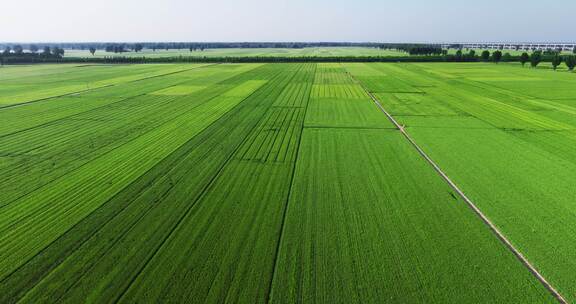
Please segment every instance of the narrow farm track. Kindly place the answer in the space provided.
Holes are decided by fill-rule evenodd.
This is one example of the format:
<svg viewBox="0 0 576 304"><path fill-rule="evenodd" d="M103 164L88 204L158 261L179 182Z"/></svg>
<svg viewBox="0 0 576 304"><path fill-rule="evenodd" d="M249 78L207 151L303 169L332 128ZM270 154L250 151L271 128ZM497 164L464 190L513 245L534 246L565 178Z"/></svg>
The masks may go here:
<svg viewBox="0 0 576 304"><path fill-rule="evenodd" d="M277 245L272 265L271 277L268 288L268 293L266 294L265 303L270 303L272 296L271 296L273 288L274 277L278 267L278 258L280 254L282 242L284 231L286 224L286 220L290 201L290 197L292 193L292 188L294 184L294 179L299 156L302 139L302 135L304 131L304 121L306 120L306 116L308 112L308 106L309 102L306 102L304 109L304 115L302 119L302 123L299 131L300 135L297 142L294 154L294 160L291 175L289 179L289 184L288 195L286 196L286 200L285 205L282 211L282 220L280 226L280 232L279 230ZM316 73L316 64L314 67L314 73Z"/></svg>
<svg viewBox="0 0 576 304"><path fill-rule="evenodd" d="M245 83L245 78L266 76L270 83L255 91L243 101L179 149L160 165L155 166L97 210L83 219L81 224L64 233L58 241L51 244L2 283L6 291L1 299L19 299L24 302L31 301L40 295L47 298L68 300L85 298L87 292L96 292L84 287L101 282L103 277L111 276L110 271L119 268L110 268L105 265L117 265L116 260L121 259L123 272L113 274L121 277L114 279L116 287L105 292L93 294L102 299L106 298L112 301L119 298L123 293L122 289L131 291L131 296L125 299L129 301L139 290L127 284L136 277L138 284L148 284L149 274L143 277L137 274L143 269L148 272L150 258L156 261L156 255L150 255L154 248L161 248L162 253L173 253L157 242L171 240L171 230L183 215L187 218L194 216L184 210L195 210L211 204L210 200L204 200L202 187L219 188L212 185L214 179L226 179L227 174L218 174L219 170L232 155L235 163L250 164L244 158L254 154L271 160L271 164L265 166L274 169L276 161L281 161L285 158L284 153L292 148L284 141L295 139L291 127L287 129L286 122L295 118L286 106L293 101L296 91L291 93L284 89L295 81L282 67L271 66L232 81L238 87ZM269 115L279 118L278 125L286 130L272 138L267 137L269 126L261 125L255 133L253 128L261 123L269 124ZM270 149L259 149L241 154L234 152L240 147L249 147L253 141L246 138L259 139ZM289 93L285 99L279 99L279 104L272 107L272 102L284 91ZM107 231L112 238L105 245L99 240ZM62 269L62 265L81 269L83 272L72 272ZM177 226L177 230L190 229L190 222ZM141 248L128 258L125 251ZM301 112L301 106L293 105L294 111ZM204 201L198 208L194 202L200 199ZM212 246L225 246L228 242L216 243ZM216 189L211 189L212 196L221 192ZM61 287L56 290L51 288L55 283ZM232 167L227 169L228 174L236 170ZM262 166L255 162L255 168ZM187 293L181 290L181 297ZM163 210L167 204L171 207ZM263 266L263 270L270 270Z"/></svg>
<svg viewBox="0 0 576 304"><path fill-rule="evenodd" d="M270 303L506 303L511 299L527 299L544 303L556 303L555 299L516 259L469 209L453 190L447 185L383 115L363 89L347 75L342 64L318 64L301 140L282 230L271 289L267 298Z"/></svg>
<svg viewBox="0 0 576 304"><path fill-rule="evenodd" d="M386 116L418 152L466 203L474 212L489 228L496 236L517 258L534 276L560 303L568 303L567 301L558 291L533 265L511 242L481 210L466 195L450 178L425 152L406 131L404 127L396 121L396 120L382 105L378 98L367 89L364 84L357 80L352 74L348 72L349 77L355 82L359 84L376 105Z"/></svg>
<svg viewBox="0 0 576 304"><path fill-rule="evenodd" d="M275 212L285 200L283 197L288 188L287 179L291 162L278 161L268 153L277 145L275 139L282 140L283 134L293 128L284 125L287 113L280 115L285 108L282 96L277 93L287 91L287 84L295 80L291 78L276 84L278 88L269 87L272 91L268 102L263 104L263 112L255 117L258 123L239 139L241 144L228 160L224 170L211 179L209 186L195 201L193 209L171 234L170 238L133 283L120 300L122 302L129 302L135 299L161 299L169 294L171 298L185 301L194 295L193 299L211 302L222 302L225 297L234 302L259 302L266 292L265 285L270 275L273 239L279 213ZM190 250L189 246L198 242L204 243L206 236L223 241L206 243L205 250L210 251L214 250L218 256L204 257L204 253ZM237 287L237 280L256 280L260 283L250 287L240 285L240 290L222 285L218 278L223 275L234 280L229 283ZM234 222L235 230L224 234L215 233L222 229L230 229L222 221L227 217L226 213L237 208L242 205L242 212L228 220ZM175 281L170 287L146 279L162 273L168 273ZM230 266L220 271L203 274L203 268L227 260ZM274 230L254 234L249 232L262 227L253 223L268 222ZM269 183L277 190L273 191L253 190L254 185L264 184ZM229 259L228 254L221 255L222 246L226 247L225 251L238 252L238 258ZM252 274L243 278L237 276L248 269L261 274L256 277ZM251 246L264 246L261 250L246 256L240 252L252 251ZM213 223L209 225L201 224L207 216ZM251 176L251 179L234 178L237 176ZM271 132L276 124L282 130ZM244 217L242 213L254 213L251 217ZM293 145L284 145L282 150L288 149ZM181 277L188 277L188 280L177 280ZM251 257L254 253L262 258ZM268 204L253 204L264 201ZM229 195L239 201L230 200ZM178 252L188 252L182 256ZM246 233L237 233L241 229ZM221 202L215 207L214 202ZM238 263L241 258L245 263ZM283 154L281 150L274 153ZM261 212L265 212L266 216L262 216Z"/></svg>
<svg viewBox="0 0 576 304"><path fill-rule="evenodd" d="M171 230L167 233L165 237L141 267L122 291L118 295L114 300L114 304L120 302L127 292L131 288L138 278L165 245L171 238L174 234L181 226L184 220L187 218L194 207L206 194L213 185L222 172L230 163L234 158L237 153L242 147L242 145L237 145L227 157L220 165L208 182L204 186L199 193L197 199L192 202L189 206L177 220ZM257 127L256 123L249 128L248 134L252 133ZM248 99L259 91L255 91L244 99Z"/></svg>
<svg viewBox="0 0 576 304"><path fill-rule="evenodd" d="M99 156L102 157L113 152L125 145L128 145L146 133L153 132L164 125L168 125L173 119L177 119L198 108L202 104L191 105L184 109L179 111L177 106L186 103L185 99L179 101L173 98L168 98L161 104L155 104L152 108L145 109L143 117L132 110L130 117L122 118L125 122L124 129L129 130L135 128L132 126L147 125L146 127L142 127L141 131L132 137L125 136L126 140L123 144L116 145L115 147ZM60 162L60 167L65 167L66 171L61 172L56 168L52 168L50 175L53 181L62 176L70 173L74 169L79 170L84 165L98 158L96 155L88 158L86 154L71 158L67 158L65 162ZM38 138L41 140L50 139L52 141L43 144L53 147L62 147L58 153L58 149L53 154L61 154L67 143L77 146L82 140L82 136L87 135L84 133L79 133L76 139L70 139L76 130L69 132L57 132L68 139L66 142L57 144L52 140L56 137L51 133ZM0 203L0 209L34 191L48 183L39 183L38 185L28 182L28 186L25 192L17 188L18 195L10 198L6 197L9 194L8 187L5 194L0 195L2 199L2 203ZM0 183L9 184L9 178L16 178L20 177L19 173L24 169L32 171L41 167L42 162L39 161L33 164L28 164L28 168L16 168L11 172L5 172L5 180ZM98 115L103 108L101 107L77 114L77 116L90 114L93 116ZM201 100L206 103L210 102L221 93L217 91L207 95ZM160 113L164 113L162 120L154 124L144 123ZM17 139L12 141L17 145L26 140L30 146L33 142L27 137L22 137L25 139ZM143 95L138 95L120 101L125 102L136 101ZM115 127L108 134L118 133L122 129ZM102 122L99 127L94 127L94 129L105 129L106 122ZM102 107L113 108L116 103L112 103ZM81 161L75 166L67 164L75 161ZM0 140L5 148L9 146ZM79 131L86 130L86 128L78 128ZM52 161L47 160L43 162L48 164ZM71 116L58 120L65 120ZM164 104L163 108L159 108Z"/></svg>
<svg viewBox="0 0 576 304"><path fill-rule="evenodd" d="M165 140L165 144L171 145L175 147L180 140L184 140L190 136L192 138L197 129L198 133L203 127L204 123L208 123L213 120L218 118L218 115L225 113L229 107L234 106L234 103L226 105L223 109L222 107L223 113L219 110L212 115L212 106L209 105L215 102L207 102L203 103L204 111L192 113L192 115L180 120L183 122L188 122L189 127L194 127L194 130L188 129L189 136L185 133L179 134L173 134L175 135L181 135L177 142L172 143L171 136L167 136L163 134L159 134L165 137L161 140ZM186 127L187 125L178 124L178 120L174 120L174 122L169 129L180 127ZM189 118L194 117L199 119L198 124ZM70 203L75 202L69 198L60 201L67 201ZM146 146L150 146L151 145L147 145L145 140L143 141L139 139L137 140L141 142ZM172 111L177 115L182 114L178 111ZM210 116L202 115L204 116L198 116L203 112ZM110 157L114 158L114 157L118 158L118 154L112 155ZM156 162L152 159L146 162L151 163ZM45 217L49 217L51 213L46 213ZM242 97L234 98L234 99L238 99L238 103ZM151 158L151 154L149 152L147 158ZM40 207L36 203L35 208ZM162 145L157 145L158 148L162 147ZM79 191L80 193L85 192L85 190ZM107 165L104 167L104 171L107 167L108 169ZM76 189L70 189L70 191L74 191ZM46 196L44 196L44 200L47 200ZM216 106L218 107L213 109L219 108L221 106ZM83 201L87 201L88 197ZM144 152L144 156L147 154ZM136 158L135 161L139 161ZM120 175L123 172L119 172ZM39 216L37 213L35 216ZM7 254L6 250L3 254L5 253ZM154 139L154 137L151 138ZM121 184L118 185L121 186ZM238 76L241 77L243 76ZM186 111L181 111L184 112ZM143 137L138 137L141 138ZM87 205L89 204L84 204Z"/></svg>

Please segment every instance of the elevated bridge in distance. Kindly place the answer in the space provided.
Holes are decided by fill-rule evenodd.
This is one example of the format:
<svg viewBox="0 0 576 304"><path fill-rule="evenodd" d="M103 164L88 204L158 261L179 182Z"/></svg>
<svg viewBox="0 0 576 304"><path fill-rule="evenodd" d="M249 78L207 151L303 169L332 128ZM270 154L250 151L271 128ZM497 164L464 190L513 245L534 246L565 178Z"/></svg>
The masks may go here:
<svg viewBox="0 0 576 304"><path fill-rule="evenodd" d="M478 49L500 49L523 50L529 51L538 50L553 50L572 51L576 49L576 43L539 43L535 42L533 43L519 42L513 43L491 42L484 42L480 43L446 43L442 44L442 48L455 48Z"/></svg>

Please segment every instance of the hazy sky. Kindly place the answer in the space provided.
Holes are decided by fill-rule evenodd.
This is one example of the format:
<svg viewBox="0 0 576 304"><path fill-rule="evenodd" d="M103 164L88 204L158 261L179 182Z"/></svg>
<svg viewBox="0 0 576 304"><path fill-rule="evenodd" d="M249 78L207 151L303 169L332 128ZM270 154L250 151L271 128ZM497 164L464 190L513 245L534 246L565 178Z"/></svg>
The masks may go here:
<svg viewBox="0 0 576 304"><path fill-rule="evenodd" d="M93 41L314 41L395 42L500 41L576 41L575 20L576 0L552 0L544 2L529 0L481 0L475 1L453 0L229 0L12 0L5 0L0 7L0 42L63 41L70 42Z"/></svg>

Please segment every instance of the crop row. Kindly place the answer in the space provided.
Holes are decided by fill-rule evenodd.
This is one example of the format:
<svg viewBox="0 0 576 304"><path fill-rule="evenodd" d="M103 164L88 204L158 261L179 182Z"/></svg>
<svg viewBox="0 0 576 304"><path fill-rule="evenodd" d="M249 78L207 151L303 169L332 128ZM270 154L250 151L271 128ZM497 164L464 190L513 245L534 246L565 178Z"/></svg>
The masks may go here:
<svg viewBox="0 0 576 304"><path fill-rule="evenodd" d="M92 82L109 85L77 94L0 109L0 118L8 123L0 126L0 283L0 302L42 303L65 302L171 302L246 303L343 302L347 303L388 302L506 302L553 301L549 294L451 190L390 123L366 93L365 87L383 101L415 135L436 158L441 153L452 156L450 147L463 157L495 154L480 148L469 154L458 145L471 149L466 127L478 133L477 141L492 137L500 146L508 135L529 148L527 142L558 143L557 159L575 154L558 145L570 120L555 121L556 114L534 113L530 107L551 110L534 98L512 111L509 96L525 101L520 93L511 94L504 88L492 89L481 101L477 91L491 86L466 79L441 79L452 71L427 71L427 65L307 63L303 64L236 64L201 66L122 66L13 68L5 77L11 83L14 95L25 95L27 76L34 77L62 74L62 83L87 80L94 69ZM439 161L477 198L485 186L474 188L462 178L464 161L449 167L445 158ZM504 127L528 124L537 118L529 132L546 130L537 137ZM557 100L562 114L571 110L564 100ZM474 167L484 173L495 163L483 162L486 168ZM500 138L493 137L491 127L502 134ZM517 211L528 217L534 210ZM553 159L541 164L553 167ZM445 92L454 86L454 96ZM507 122L501 118L512 112Z"/></svg>
<svg viewBox="0 0 576 304"><path fill-rule="evenodd" d="M35 254L84 217L88 215L136 178L147 171L163 158L171 153L238 104L247 96L231 98L219 98L217 93L212 98L203 103L194 105L186 111L182 111L182 106L171 111L176 115L171 119L144 133L101 154L87 162L71 168L65 175L58 177L40 188L21 197L2 208L1 216L4 220L1 228L3 231L0 243L2 247L2 264L0 268L3 276ZM12 246L26 240L31 240L33 234L35 242L29 241L19 246ZM79 155L90 155L90 146L86 152ZM53 223L59 218L57 226ZM130 112L119 112L126 114Z"/></svg>

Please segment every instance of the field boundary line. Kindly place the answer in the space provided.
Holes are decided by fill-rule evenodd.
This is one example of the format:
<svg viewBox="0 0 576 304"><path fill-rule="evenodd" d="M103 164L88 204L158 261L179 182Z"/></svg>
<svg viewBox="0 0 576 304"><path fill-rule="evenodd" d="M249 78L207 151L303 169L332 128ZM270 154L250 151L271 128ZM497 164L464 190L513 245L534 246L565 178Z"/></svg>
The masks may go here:
<svg viewBox="0 0 576 304"><path fill-rule="evenodd" d="M150 76L129 81L125 82L118 83L105 85L97 87L85 89L68 93L32 100L26 102L4 105L0 105L0 110L2 110L21 106L25 106L34 103L62 97L72 96L78 94L95 91L102 89L116 86L124 84L137 82L153 78L161 77L174 74L185 72L196 69L221 64L219 63L215 63L213 64L206 64L198 66L188 69L158 75Z"/></svg>
<svg viewBox="0 0 576 304"><path fill-rule="evenodd" d="M415 141L405 130L382 105L380 102L366 87L347 71L348 75L359 85L361 86L366 93L376 105L387 117L418 152L450 186L465 202L474 212L489 228L495 235L529 271L560 303L567 304L567 301L556 289L511 242L483 212L466 195L448 176Z"/></svg>
<svg viewBox="0 0 576 304"><path fill-rule="evenodd" d="M147 174L157 167L159 163L164 161L175 153L181 148L197 137L201 132L191 138L182 145L162 159L152 167L145 171L144 173L133 180L108 199L101 205L85 216L63 233L35 254L11 273L0 279L0 283L7 281L10 277L28 264L32 260L47 250L51 246L58 241L65 235L75 228L88 218L94 213L103 208L111 201L127 188L138 182L141 177ZM89 234L86 238L86 241L90 239L99 231L125 209L129 207L133 202L133 200L125 206L120 209L117 214L103 222L98 229ZM75 246L74 250L61 261L67 260L69 256L85 243L85 241ZM207 126L202 130L202 132L217 122L221 117ZM45 277L53 271L53 269L46 273L38 282L42 281ZM240 105L241 102L222 115L225 115ZM173 170L171 169L165 172L160 178L166 176ZM220 95L216 95L207 100L208 101L218 97ZM27 294L29 290L24 293ZM37 282L33 285L36 286Z"/></svg>
<svg viewBox="0 0 576 304"><path fill-rule="evenodd" d="M122 291L111 303L119 303L134 284L139 277L146 269L150 263L163 248L168 241L172 239L173 235L192 211L202 200L206 194L213 186L217 179L221 177L221 174L234 158L242 146L245 139L258 127L260 120L271 110L268 108L253 125L246 134L243 141L239 142L237 147L234 148L218 168L215 173L203 187L197 196L184 211L182 215L177 220L161 242L153 251L151 255L147 258L143 265L141 265L136 273ZM272 81L282 77L282 72L277 72L270 78L268 82L245 97L235 108L250 98ZM293 74L289 79L293 79Z"/></svg>
<svg viewBox="0 0 576 304"><path fill-rule="evenodd" d="M300 153L302 138L304 134L305 124L305 119L307 115L308 106L311 98L312 85L311 84L308 93L306 105L304 108L304 114L302 119L302 123L300 127L300 135L298 139L297 146L295 150L295 154L291 172L289 185L285 203L285 207L282 214L282 220L275 253L268 291L266 295L264 303L270 303L272 294L274 279L277 272L278 264L278 258L280 253L289 206L296 173L297 165ZM316 75L317 69L317 64L315 64L314 69L314 75Z"/></svg>
<svg viewBox="0 0 576 304"><path fill-rule="evenodd" d="M193 70L216 65L220 65L222 63L214 63L210 64L201 64L192 68L167 73L163 74L155 75L137 79L131 81L125 82L128 83L133 83L142 81L166 76L185 72ZM113 84L116 85L118 84Z"/></svg>
<svg viewBox="0 0 576 304"><path fill-rule="evenodd" d="M48 100L58 98L70 96L78 94L84 93L101 89L112 87L115 85L113 84L109 84L103 86L85 89L77 91L67 93L59 95L51 96L43 98L28 101L19 103L11 104L0 106L0 110L1 110L23 106L25 106L34 103Z"/></svg>
<svg viewBox="0 0 576 304"><path fill-rule="evenodd" d="M83 163L79 166L52 180L41 186L36 188L31 191L17 197L13 199L9 202L4 204L0 204L0 210L13 203L19 200L35 191L52 183L66 175L74 171L76 171L85 166L91 162L101 158L108 154L112 153L116 150L135 141L158 128L159 128L168 124L173 120L185 115L191 111L202 105L197 105L192 108L188 109L181 113L176 116L170 120L162 123L154 129L152 129L116 147L95 158ZM139 95L133 96L110 104L104 105L100 107L58 119L56 121L64 119L94 110L114 104L120 102L146 95L145 93ZM214 95L207 99L204 103L210 102L221 95ZM197 134L192 137L195 137L207 128L215 122L213 122L205 127ZM240 104L244 99L229 110L221 115L224 115ZM48 122L42 125L50 124L52 122ZM240 75L244 73L245 72L240 73L235 76ZM5 136L0 135L0 139ZM36 127L32 127L31 129ZM15 132L14 134L19 132Z"/></svg>
<svg viewBox="0 0 576 304"><path fill-rule="evenodd" d="M129 100L130 99L140 97L147 94L143 93L141 94L132 96L120 99L121 100L116 101L93 108L89 110L62 117L33 126L12 132L13 133L0 134L0 139L31 130L53 124L66 119L73 119L72 117L87 113L94 110L99 110L105 107Z"/></svg>

